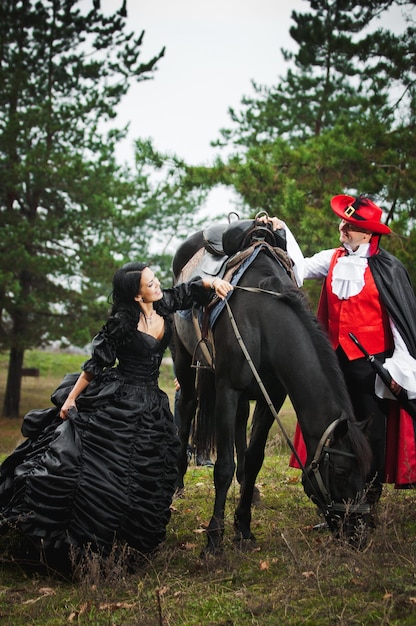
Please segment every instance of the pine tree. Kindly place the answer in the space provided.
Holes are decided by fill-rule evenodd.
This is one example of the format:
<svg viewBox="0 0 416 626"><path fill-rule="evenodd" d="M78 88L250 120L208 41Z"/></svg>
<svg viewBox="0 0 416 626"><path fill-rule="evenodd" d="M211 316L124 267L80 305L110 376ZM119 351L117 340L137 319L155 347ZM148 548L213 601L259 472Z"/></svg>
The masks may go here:
<svg viewBox="0 0 416 626"><path fill-rule="evenodd" d="M141 240L138 228L143 215L140 200L149 191L145 181L134 179L114 161L115 147L126 131L111 129L117 106L132 82L150 79L164 51L141 63L141 49L144 33L137 36L126 31L126 1L110 17L101 13L99 0L94 0L87 12L81 12L79 0L2 0L0 10L0 346L10 354L3 415L17 417L19 412L21 372L25 350L45 340L68 336L90 341L89 329L102 318L116 261L146 245L144 231Z"/></svg>
<svg viewBox="0 0 416 626"><path fill-rule="evenodd" d="M229 109L234 128L222 130L222 138L218 144L234 142L238 146L253 146L279 139L289 139L291 144L300 143L343 122L362 121L376 115L378 119L389 119L395 113L409 107L414 98L415 80L415 32L409 12L409 23L402 33L395 35L386 28L380 28L378 18L394 5L414 7L414 3L403 0L370 0L358 3L353 0L310 0L311 13L291 13L294 24L290 29L291 36L299 46L297 52L281 51L288 66L287 74L275 86L267 87L253 83L255 96L242 98L242 112Z"/></svg>
<svg viewBox="0 0 416 626"><path fill-rule="evenodd" d="M221 184L231 186L240 194L242 204L240 213L253 215L261 209L284 219L293 230L306 255L337 244L337 221L329 209L330 197L338 193L365 194L373 197L384 210L384 218L398 236L384 239L383 244L405 262L415 285L416 213L415 106L416 102L416 61L415 2L408 0L368 0L358 3L351 0L309 0L309 12L292 12L293 25L289 32L298 45L297 52L283 52L288 65L287 72L276 85L267 87L253 83L255 95L243 98L241 111L230 110L232 124L213 145L227 146L227 158L218 158L212 168L188 167L188 185L208 188ZM388 20L378 21L392 8L403 10L402 33L390 32Z"/></svg>

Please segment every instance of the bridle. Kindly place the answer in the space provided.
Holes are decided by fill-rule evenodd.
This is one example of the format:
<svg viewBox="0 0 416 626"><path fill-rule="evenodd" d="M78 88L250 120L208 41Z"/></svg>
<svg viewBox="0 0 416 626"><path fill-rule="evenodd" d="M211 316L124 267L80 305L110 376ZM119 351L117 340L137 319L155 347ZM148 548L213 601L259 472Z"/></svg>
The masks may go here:
<svg viewBox="0 0 416 626"><path fill-rule="evenodd" d="M234 333L250 368L259 386L267 405L278 425L302 472L304 485L307 483L311 491L310 498L320 509L330 530L333 532L339 529L342 514L368 514L370 510L369 504L365 502L356 503L342 502L335 502L332 498L330 491L329 471L330 463L330 455L340 455L355 458L356 454L331 447L331 439L337 425L343 421L347 421L346 417L340 417L331 422L322 435L312 461L306 469L282 423L267 391L253 362L240 333L227 299L225 299L225 304ZM276 297L281 297L282 294L257 288L233 286L236 288L247 291L263 292ZM311 478L315 478L316 488Z"/></svg>
<svg viewBox="0 0 416 626"><path fill-rule="evenodd" d="M310 478L314 477L318 490L318 499L316 488L313 492L310 497L313 502L317 504L323 513L328 524L331 530L336 530L341 520L342 513L367 515L370 511L370 505L366 502L353 503L339 502L335 502L332 498L330 492L329 480L330 460L331 455L339 455L352 458L357 456L353 453L331 447L331 438L338 424L344 421L348 421L348 418L340 417L330 423L322 435L317 447L312 461L306 468L301 464L303 476L307 477L309 485L313 484Z"/></svg>

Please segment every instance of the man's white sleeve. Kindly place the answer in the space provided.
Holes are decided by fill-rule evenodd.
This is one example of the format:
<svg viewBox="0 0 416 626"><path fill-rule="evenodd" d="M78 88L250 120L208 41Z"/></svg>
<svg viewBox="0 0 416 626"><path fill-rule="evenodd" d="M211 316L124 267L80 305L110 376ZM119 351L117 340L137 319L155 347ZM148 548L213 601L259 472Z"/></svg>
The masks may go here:
<svg viewBox="0 0 416 626"><path fill-rule="evenodd" d="M394 344L394 351L391 357L385 360L384 366L389 372L392 377L402 388L406 390L409 399L416 399L416 361L409 353L406 345L393 321L390 318L390 326L392 331ZM375 386L376 395L381 398L385 398L394 399L394 395L390 392L377 375Z"/></svg>
<svg viewBox="0 0 416 626"><path fill-rule="evenodd" d="M284 226L286 234L286 239L287 251L288 255L294 264L293 269L297 283L299 287L303 285L304 269L304 257L302 252L299 246L292 233L286 224Z"/></svg>
<svg viewBox="0 0 416 626"><path fill-rule="evenodd" d="M298 287L302 286L305 279L317 279L327 277L334 249L323 250L308 258L305 258L296 240L288 226L283 222L286 234L287 252L294 264L293 269L297 281Z"/></svg>

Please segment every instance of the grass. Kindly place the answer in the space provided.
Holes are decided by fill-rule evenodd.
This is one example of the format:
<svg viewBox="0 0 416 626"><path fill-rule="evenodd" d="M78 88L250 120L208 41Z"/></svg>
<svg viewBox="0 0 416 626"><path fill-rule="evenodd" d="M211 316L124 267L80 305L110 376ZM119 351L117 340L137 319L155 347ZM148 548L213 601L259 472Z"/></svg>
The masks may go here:
<svg viewBox="0 0 416 626"><path fill-rule="evenodd" d="M238 498L238 485L234 482L230 490L226 510L226 528L223 554L217 557L201 558L200 554L205 544L205 530L210 518L214 495L212 469L191 465L186 475L184 496L174 500L166 541L156 556L133 573L127 570L125 560L113 555L101 570L93 557L86 560L77 582L24 569L9 556L10 536L1 537L0 578L0 622L8 626L60 626L64 624L143 626L177 626L316 625L410 625L415 623L416 597L416 518L415 495L413 491L397 491L386 485L379 509L379 522L366 549L362 553L334 540L326 530L318 532L311 527L320 521L313 505L305 496L296 471L288 468L289 453L278 432L274 427L267 448L266 459L258 479L262 502L253 509L253 529L258 545L250 551L240 551L233 543L233 514ZM78 364L63 355L54 355L52 370L45 370L38 381L24 380L22 407L48 406L50 393L66 371L75 371L84 358L77 357ZM2 420L0 453L7 454L19 439L20 420ZM171 366L163 366L162 384L173 398ZM291 433L294 426L293 412L288 404L282 418ZM37 368L46 356L41 353L32 355Z"/></svg>

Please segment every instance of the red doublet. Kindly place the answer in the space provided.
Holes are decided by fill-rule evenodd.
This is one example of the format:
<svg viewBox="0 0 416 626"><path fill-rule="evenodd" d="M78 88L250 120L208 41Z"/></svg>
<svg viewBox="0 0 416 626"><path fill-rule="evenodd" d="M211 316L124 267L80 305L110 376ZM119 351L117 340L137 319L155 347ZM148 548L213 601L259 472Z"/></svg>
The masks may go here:
<svg viewBox="0 0 416 626"><path fill-rule="evenodd" d="M354 332L359 341L370 354L384 353L394 346L387 313L381 302L380 296L369 266L365 271L364 277L365 285L360 293L345 300L340 300L332 291L332 280L333 270L337 259L345 254L344 249L338 248L332 258L328 275L322 289L317 316L328 333L332 345L335 350L341 346L349 360L364 358L362 353L348 335L350 331ZM384 482L395 483L396 488L416 483L416 440L415 425L410 415L401 408L397 402L391 402L387 422ZM297 422L294 440L294 446L302 462L306 462L306 448L301 431ZM293 452L290 461L290 466L300 468Z"/></svg>
<svg viewBox="0 0 416 626"><path fill-rule="evenodd" d="M350 361L362 357L363 354L349 336L349 332L353 331L358 340L370 354L377 354L388 351L392 346L392 338L387 314L381 303L379 293L369 267L365 269L363 289L357 294L347 299L340 300L332 291L332 280L333 270L338 258L345 255L344 249L337 249L333 256L324 287L326 291L326 298L321 298L322 303L325 303L325 312L321 310L321 302L318 312L318 317L327 329L330 340L335 351L340 345Z"/></svg>

